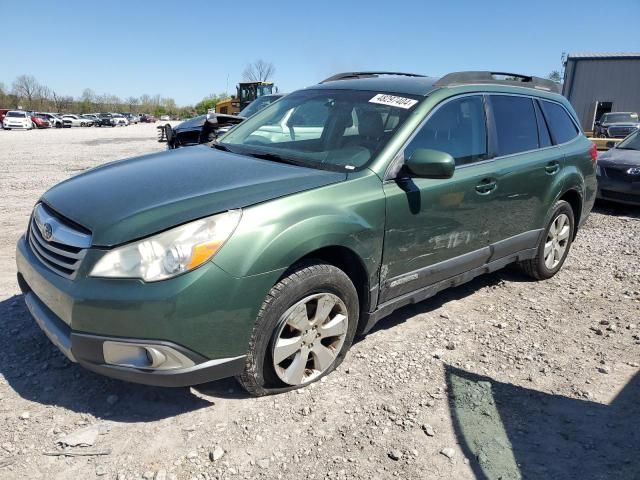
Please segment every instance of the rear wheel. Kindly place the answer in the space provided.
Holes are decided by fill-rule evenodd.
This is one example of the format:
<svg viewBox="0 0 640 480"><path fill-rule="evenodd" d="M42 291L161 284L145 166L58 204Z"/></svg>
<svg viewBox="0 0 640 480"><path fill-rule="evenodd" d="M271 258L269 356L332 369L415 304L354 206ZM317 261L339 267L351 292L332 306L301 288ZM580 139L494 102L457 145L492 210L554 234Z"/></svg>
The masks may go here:
<svg viewBox="0 0 640 480"><path fill-rule="evenodd" d="M538 280L547 279L555 275L561 268L569 252L575 229L575 223L573 210L568 202L561 200L554 205L553 213L550 221L546 228L538 246L536 256L532 259L521 262L520 264L525 273Z"/></svg>
<svg viewBox="0 0 640 480"><path fill-rule="evenodd" d="M237 378L248 392L257 396L276 393L302 387L318 380L332 371L341 363L352 343L358 322L359 308L357 292L349 277L341 270L334 266L320 262L307 262L292 268L291 272L273 287L267 296L259 312L252 335L244 372Z"/></svg>

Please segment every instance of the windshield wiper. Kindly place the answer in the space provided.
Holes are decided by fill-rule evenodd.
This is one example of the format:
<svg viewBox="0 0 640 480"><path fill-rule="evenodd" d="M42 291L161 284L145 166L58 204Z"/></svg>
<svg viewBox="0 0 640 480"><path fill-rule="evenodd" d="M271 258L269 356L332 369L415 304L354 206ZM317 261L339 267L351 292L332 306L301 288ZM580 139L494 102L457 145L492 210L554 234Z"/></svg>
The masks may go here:
<svg viewBox="0 0 640 480"><path fill-rule="evenodd" d="M250 152L244 153L255 158L256 158L283 163L300 166L297 162L294 161L273 153L266 153Z"/></svg>
<svg viewBox="0 0 640 480"><path fill-rule="evenodd" d="M217 141L213 141L210 146L219 150L227 152L234 153L233 151L224 145L221 144L216 142Z"/></svg>

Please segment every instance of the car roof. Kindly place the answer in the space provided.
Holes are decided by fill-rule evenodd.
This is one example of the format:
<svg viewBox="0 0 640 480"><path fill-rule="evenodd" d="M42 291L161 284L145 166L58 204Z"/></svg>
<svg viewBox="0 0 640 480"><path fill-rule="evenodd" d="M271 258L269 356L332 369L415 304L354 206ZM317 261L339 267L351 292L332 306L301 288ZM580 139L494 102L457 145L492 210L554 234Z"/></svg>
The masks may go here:
<svg viewBox="0 0 640 480"><path fill-rule="evenodd" d="M534 91L543 94L540 96L559 96L559 90L558 85L549 80L531 76L525 75L485 71L471 71L469 72L455 72L439 78L408 73L386 72L349 72L335 75L310 88L317 89L339 89L375 91L383 93L397 93L421 96L425 96L437 89L474 86L479 87L489 87L487 90L533 94Z"/></svg>
<svg viewBox="0 0 640 480"><path fill-rule="evenodd" d="M381 76L357 78L349 78L341 80L326 81L310 88L319 89L367 90L388 93L402 93L412 95L424 96L434 90L434 84L439 79L432 77L411 77L396 75Z"/></svg>

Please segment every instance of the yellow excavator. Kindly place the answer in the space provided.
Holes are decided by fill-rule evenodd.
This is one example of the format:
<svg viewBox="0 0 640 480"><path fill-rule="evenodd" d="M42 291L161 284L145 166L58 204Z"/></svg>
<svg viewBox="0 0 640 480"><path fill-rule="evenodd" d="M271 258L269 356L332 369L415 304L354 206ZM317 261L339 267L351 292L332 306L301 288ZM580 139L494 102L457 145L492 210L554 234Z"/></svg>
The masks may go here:
<svg viewBox="0 0 640 480"><path fill-rule="evenodd" d="M216 103L215 113L236 115L254 100L264 95L269 95L274 93L274 82L242 82L237 85L237 95L233 98Z"/></svg>

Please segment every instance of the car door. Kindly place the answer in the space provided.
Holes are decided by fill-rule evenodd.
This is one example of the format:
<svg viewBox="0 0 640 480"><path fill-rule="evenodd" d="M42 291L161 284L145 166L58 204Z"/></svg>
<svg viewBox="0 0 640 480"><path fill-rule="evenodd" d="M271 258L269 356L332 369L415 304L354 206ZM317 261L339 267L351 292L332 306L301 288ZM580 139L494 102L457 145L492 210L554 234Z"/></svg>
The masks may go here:
<svg viewBox="0 0 640 480"><path fill-rule="evenodd" d="M492 261L529 249L535 248L551 202L554 196L554 190L563 161L563 155L560 149L553 147L546 123L534 98L521 95L492 94L487 96L488 117L491 128L490 150L495 154L494 162L497 187L492 199L492 215L487 218L487 239L494 250Z"/></svg>
<svg viewBox="0 0 640 480"><path fill-rule="evenodd" d="M483 265L489 256L486 235L485 220L491 213L492 198L496 185L493 161L489 160L484 95L476 94L455 97L438 105L404 148L404 158L409 158L416 149L423 148L444 151L451 154L457 163L454 175L448 179L431 179L414 177L403 168L393 179L386 180L383 187L386 197L386 221L381 278L380 302L384 302L412 291L422 288Z"/></svg>

